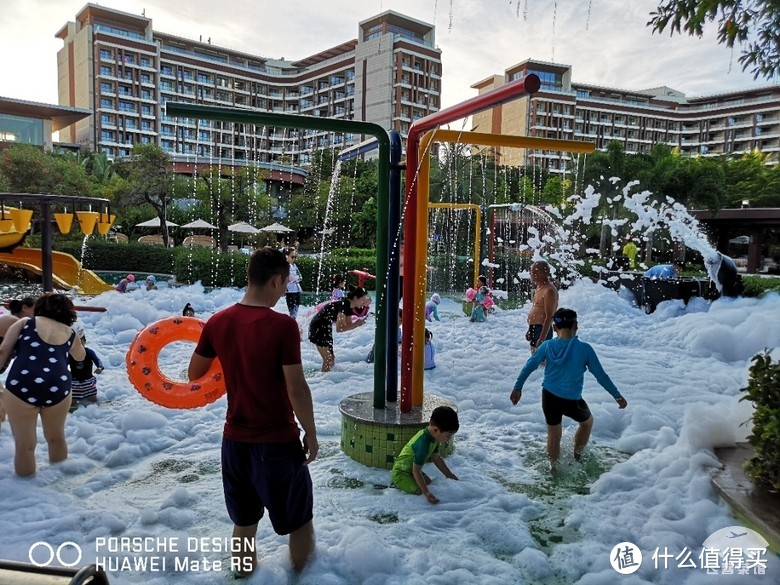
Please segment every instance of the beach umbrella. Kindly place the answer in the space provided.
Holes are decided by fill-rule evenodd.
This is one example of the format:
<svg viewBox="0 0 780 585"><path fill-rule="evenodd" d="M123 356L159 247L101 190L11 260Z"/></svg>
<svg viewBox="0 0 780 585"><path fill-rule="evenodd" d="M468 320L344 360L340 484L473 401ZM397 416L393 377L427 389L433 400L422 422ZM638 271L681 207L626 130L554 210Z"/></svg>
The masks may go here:
<svg viewBox="0 0 780 585"><path fill-rule="evenodd" d="M270 225L260 229L260 231L264 232L277 233L287 233L295 231L291 229L278 223L274 223Z"/></svg>
<svg viewBox="0 0 780 585"><path fill-rule="evenodd" d="M250 234L252 235L260 233L260 230L249 224L245 222L240 222L228 226L228 230L234 232L242 234L241 241L241 247L243 247L243 234Z"/></svg>
<svg viewBox="0 0 780 585"><path fill-rule="evenodd" d="M217 227L201 219L197 219L181 226L182 228L193 229L215 229Z"/></svg>
<svg viewBox="0 0 780 585"><path fill-rule="evenodd" d="M239 222L228 226L228 230L234 232L248 234L256 234L260 232L257 228L245 222Z"/></svg>
<svg viewBox="0 0 780 585"><path fill-rule="evenodd" d="M151 219L140 223L135 225L135 227L144 227L157 228L161 227L161 223L159 217L155 217ZM166 225L169 227L179 227L176 223L166 220Z"/></svg>

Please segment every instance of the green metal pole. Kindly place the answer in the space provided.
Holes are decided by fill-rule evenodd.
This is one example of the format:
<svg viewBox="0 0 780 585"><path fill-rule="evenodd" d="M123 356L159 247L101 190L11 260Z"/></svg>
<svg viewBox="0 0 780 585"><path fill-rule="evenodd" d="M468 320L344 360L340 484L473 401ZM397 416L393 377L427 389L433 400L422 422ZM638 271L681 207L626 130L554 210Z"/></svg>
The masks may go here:
<svg viewBox="0 0 780 585"><path fill-rule="evenodd" d="M378 209L376 230L377 256L375 269L377 298L376 316L374 378L374 408L385 408L385 389L387 342L387 306L386 283L388 247L388 235L387 212L389 206L390 140L387 131L378 125L366 122L255 111L172 102L167 102L165 106L167 115L199 119L207 119L259 125L330 131L372 136L376 138L379 144L379 159L377 205Z"/></svg>

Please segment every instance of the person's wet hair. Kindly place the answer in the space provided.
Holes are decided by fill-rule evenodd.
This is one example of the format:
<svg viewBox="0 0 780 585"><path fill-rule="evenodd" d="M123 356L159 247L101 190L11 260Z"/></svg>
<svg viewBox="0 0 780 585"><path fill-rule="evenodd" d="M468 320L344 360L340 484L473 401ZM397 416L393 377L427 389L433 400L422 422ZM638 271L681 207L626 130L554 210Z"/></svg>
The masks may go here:
<svg viewBox="0 0 780 585"><path fill-rule="evenodd" d="M262 286L266 285L274 276L279 275L285 278L289 275L290 268L285 255L279 250L269 247L265 247L255 251L250 258L247 270L248 281L250 285Z"/></svg>
<svg viewBox="0 0 780 585"><path fill-rule="evenodd" d="M34 315L39 316L46 317L69 326L76 322L77 316L74 305L69 297L60 293L46 293L37 300L34 309Z"/></svg>
<svg viewBox="0 0 780 585"><path fill-rule="evenodd" d="M430 418L430 424L437 426L441 432L456 432L459 428L459 422L457 412L452 408L448 406L439 406L434 409Z"/></svg>
<svg viewBox="0 0 780 585"><path fill-rule="evenodd" d="M569 329L577 324L577 314L573 309L561 308L554 313L552 321L555 326L559 329Z"/></svg>
<svg viewBox="0 0 780 585"><path fill-rule="evenodd" d="M33 297L24 297L26 298L10 300L8 308L11 314L18 317L22 311L25 307L34 308L36 302Z"/></svg>
<svg viewBox="0 0 780 585"><path fill-rule="evenodd" d="M362 287L355 287L350 289L346 296L349 300L365 297L367 293L366 289Z"/></svg>

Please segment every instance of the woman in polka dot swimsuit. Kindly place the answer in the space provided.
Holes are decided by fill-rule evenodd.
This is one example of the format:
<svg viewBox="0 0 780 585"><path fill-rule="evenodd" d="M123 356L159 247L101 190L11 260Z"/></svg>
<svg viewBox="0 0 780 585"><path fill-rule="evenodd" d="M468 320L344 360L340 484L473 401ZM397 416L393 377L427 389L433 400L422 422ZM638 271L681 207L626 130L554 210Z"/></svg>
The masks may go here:
<svg viewBox="0 0 780 585"><path fill-rule="evenodd" d="M36 471L35 452L37 444L37 419L40 414L44 436L48 444L49 460L53 463L67 459L68 451L64 429L71 401L71 377L68 366L70 353L76 360L84 360L86 350L71 328L77 317L72 301L64 294L45 294L35 303L34 317L21 319L10 327L0 347L0 368L6 364L15 350L16 354L6 381L7 392L0 396L0 414L7 413L15 441L14 471L20 476L32 476Z"/></svg>

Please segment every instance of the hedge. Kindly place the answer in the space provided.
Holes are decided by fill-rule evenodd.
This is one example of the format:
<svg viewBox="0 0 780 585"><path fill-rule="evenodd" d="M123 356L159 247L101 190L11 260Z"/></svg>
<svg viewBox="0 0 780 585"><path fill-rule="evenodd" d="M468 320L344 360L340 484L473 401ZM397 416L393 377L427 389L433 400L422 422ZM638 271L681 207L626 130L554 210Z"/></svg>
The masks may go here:
<svg viewBox="0 0 780 585"><path fill-rule="evenodd" d="M120 244L90 239L85 247L78 241L65 241L55 242L55 250L73 255L81 261L84 267L92 270L168 274L173 274L179 283L193 283L199 280L205 287L243 287L247 284L246 273L249 256L242 253L223 253L205 248L185 248L180 246L166 249L161 246L133 243ZM332 276L337 273L344 274L353 269L365 270L374 275L376 262L374 250L351 249L347 250L337 250L325 255L322 264L315 255L300 255L296 262L302 276L304 290L311 291L316 290L319 274L319 289L328 292L332 287ZM369 279L363 284L372 291L375 287L375 280ZM349 274L348 283L357 285L357 277Z"/></svg>

